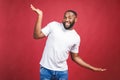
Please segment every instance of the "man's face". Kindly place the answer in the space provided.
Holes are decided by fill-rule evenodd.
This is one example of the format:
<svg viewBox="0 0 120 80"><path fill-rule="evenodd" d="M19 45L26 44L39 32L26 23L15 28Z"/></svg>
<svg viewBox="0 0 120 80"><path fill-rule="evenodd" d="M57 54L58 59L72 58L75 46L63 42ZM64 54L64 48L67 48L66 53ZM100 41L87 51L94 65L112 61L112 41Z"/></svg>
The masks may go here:
<svg viewBox="0 0 120 80"><path fill-rule="evenodd" d="M63 23L65 29L72 29L73 26L76 21L76 15L75 17L74 13L70 12L66 12L63 19L62 23Z"/></svg>

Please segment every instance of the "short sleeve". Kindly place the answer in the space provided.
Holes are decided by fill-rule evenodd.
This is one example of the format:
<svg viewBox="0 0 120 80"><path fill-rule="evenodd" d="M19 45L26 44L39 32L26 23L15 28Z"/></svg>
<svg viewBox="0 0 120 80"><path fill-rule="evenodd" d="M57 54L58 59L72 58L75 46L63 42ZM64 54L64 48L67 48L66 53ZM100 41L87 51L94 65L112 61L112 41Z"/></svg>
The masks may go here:
<svg viewBox="0 0 120 80"><path fill-rule="evenodd" d="M75 53L79 53L80 40L80 38L72 47L70 51L71 52Z"/></svg>
<svg viewBox="0 0 120 80"><path fill-rule="evenodd" d="M45 36L48 36L50 34L51 30L51 28L52 22L48 24L43 28L42 27L42 31Z"/></svg>

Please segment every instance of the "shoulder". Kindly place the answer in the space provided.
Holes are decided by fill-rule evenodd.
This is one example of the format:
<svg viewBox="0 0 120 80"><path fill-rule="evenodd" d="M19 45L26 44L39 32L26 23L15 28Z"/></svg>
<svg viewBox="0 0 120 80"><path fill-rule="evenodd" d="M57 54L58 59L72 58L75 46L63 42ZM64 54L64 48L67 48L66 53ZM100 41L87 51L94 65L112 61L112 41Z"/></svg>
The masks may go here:
<svg viewBox="0 0 120 80"><path fill-rule="evenodd" d="M48 26L50 26L50 29L56 30L54 29L59 29L61 25L61 23L56 21L51 21L53 22L48 23Z"/></svg>
<svg viewBox="0 0 120 80"><path fill-rule="evenodd" d="M79 38L80 38L80 36L75 29L74 31L73 31L75 36Z"/></svg>
<svg viewBox="0 0 120 80"><path fill-rule="evenodd" d="M60 23L56 21L53 21L48 24L50 25L59 25Z"/></svg>
<svg viewBox="0 0 120 80"><path fill-rule="evenodd" d="M78 41L82 40L80 38L80 36L76 31L75 29L74 32L74 38L78 40Z"/></svg>

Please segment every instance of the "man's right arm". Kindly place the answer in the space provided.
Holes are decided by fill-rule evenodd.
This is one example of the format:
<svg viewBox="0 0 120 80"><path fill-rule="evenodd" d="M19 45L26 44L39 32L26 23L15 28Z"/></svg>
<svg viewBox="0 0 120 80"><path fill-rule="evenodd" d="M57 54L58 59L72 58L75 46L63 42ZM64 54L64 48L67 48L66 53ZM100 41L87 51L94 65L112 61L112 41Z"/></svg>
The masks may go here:
<svg viewBox="0 0 120 80"><path fill-rule="evenodd" d="M38 14L38 17L35 24L33 35L34 39L40 39L46 36L42 33L41 28L42 21L43 13L42 11L36 8L31 4L31 9Z"/></svg>

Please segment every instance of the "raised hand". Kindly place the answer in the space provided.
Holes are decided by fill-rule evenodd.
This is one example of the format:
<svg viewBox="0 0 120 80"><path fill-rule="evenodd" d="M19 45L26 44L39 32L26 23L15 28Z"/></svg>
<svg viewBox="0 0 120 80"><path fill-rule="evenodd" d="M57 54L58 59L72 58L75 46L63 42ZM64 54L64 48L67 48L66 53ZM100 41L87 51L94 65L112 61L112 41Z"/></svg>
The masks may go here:
<svg viewBox="0 0 120 80"><path fill-rule="evenodd" d="M41 10L37 8L36 8L31 4L30 6L32 10L36 12L38 15L42 16L43 14L42 10Z"/></svg>

